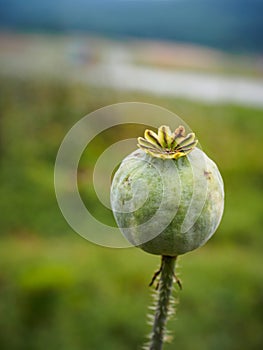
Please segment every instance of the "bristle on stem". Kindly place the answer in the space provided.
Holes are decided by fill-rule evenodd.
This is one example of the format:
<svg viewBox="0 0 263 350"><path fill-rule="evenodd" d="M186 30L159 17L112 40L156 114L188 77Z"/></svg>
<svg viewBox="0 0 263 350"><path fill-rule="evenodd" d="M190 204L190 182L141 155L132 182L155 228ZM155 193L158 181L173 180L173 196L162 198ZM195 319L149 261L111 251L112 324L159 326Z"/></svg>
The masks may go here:
<svg viewBox="0 0 263 350"><path fill-rule="evenodd" d="M151 350L161 350L166 339L171 337L167 337L166 323L169 318L174 312L172 294L174 279L178 284L178 280L175 276L174 272L176 260L177 257L166 256L162 256L162 261L160 269L156 272L151 282L151 286L155 280L157 276L159 277L157 294L157 298L154 305L155 313L152 324L152 331L150 335L150 341L144 349Z"/></svg>

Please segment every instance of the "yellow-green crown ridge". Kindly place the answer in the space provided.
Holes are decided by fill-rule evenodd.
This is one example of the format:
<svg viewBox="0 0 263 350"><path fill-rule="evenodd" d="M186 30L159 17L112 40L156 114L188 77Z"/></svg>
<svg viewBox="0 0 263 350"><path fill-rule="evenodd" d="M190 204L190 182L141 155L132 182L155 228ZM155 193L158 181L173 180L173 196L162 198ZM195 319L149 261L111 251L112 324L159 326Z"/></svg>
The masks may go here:
<svg viewBox="0 0 263 350"><path fill-rule="evenodd" d="M183 126L179 126L173 133L168 126L163 125L158 128L158 132L157 135L154 131L146 129L144 133L144 138L139 136L138 141L138 147L147 153L154 157L165 159L177 159L190 153L199 141L195 139L195 133L190 133L185 136L185 129Z"/></svg>

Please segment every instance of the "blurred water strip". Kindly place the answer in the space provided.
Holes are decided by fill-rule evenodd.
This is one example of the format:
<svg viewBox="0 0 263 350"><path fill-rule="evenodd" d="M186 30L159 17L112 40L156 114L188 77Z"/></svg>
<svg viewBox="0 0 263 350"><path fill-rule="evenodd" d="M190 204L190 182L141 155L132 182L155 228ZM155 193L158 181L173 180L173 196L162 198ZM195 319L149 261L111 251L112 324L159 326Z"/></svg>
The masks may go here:
<svg viewBox="0 0 263 350"><path fill-rule="evenodd" d="M134 90L173 97L180 97L210 103L231 103L248 106L252 106L263 108L263 80L258 80L239 77L225 77L214 74L206 74L204 73L168 71L164 69L156 68L137 67L132 65L127 65L112 64L110 65L100 65L87 75L88 81L98 85L109 86L117 89Z"/></svg>
<svg viewBox="0 0 263 350"><path fill-rule="evenodd" d="M263 108L263 92L262 61L258 71L262 74L256 75L242 74L242 64L237 74L223 74L218 67L229 64L227 55L206 49L185 49L183 45L159 44L146 42L144 46L142 42L119 42L87 37L77 37L0 34L0 74L19 78L42 79L53 78L92 85L108 87L120 90L148 92L153 94L185 98L210 103L228 103ZM254 61L248 61L246 68L249 72ZM153 56L158 58L158 64L152 60ZM167 56L170 60L167 66ZM233 68L235 63L231 62Z"/></svg>

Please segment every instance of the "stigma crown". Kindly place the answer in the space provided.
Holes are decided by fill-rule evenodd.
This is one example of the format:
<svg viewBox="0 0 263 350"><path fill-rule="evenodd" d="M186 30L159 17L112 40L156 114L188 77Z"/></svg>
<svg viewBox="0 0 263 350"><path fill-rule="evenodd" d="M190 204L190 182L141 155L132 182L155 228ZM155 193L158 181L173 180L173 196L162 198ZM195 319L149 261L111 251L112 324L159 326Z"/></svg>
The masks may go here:
<svg viewBox="0 0 263 350"><path fill-rule="evenodd" d="M147 153L155 157L163 159L177 159L190 153L199 141L195 139L195 133L190 133L185 136L185 129L183 126L179 126L173 133L168 126L163 125L158 128L157 135L153 130L146 129L144 133L144 138L139 136L138 141L138 147Z"/></svg>

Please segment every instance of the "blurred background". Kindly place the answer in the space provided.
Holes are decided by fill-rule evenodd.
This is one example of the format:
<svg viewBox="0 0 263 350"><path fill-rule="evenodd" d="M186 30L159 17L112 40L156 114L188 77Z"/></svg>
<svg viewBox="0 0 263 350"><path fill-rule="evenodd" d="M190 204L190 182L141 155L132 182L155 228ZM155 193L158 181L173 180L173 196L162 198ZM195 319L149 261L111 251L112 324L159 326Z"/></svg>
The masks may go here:
<svg viewBox="0 0 263 350"><path fill-rule="evenodd" d="M166 345L166 349L259 350L263 348L263 277L262 260L263 238L262 232L263 218L262 196L263 192L262 130L263 124L263 4L262 0L125 0L74 0L44 1L0 0L0 179L0 233L0 349L5 350L79 349L118 350L140 349L150 328L146 323L147 306L152 302L148 284L161 259L136 249L113 249L96 246L77 235L64 220L57 205L53 185L53 169L58 148L68 130L83 116L101 107L118 102L137 101L151 103L167 108L181 117L196 133L206 153L217 162L225 182L226 202L223 220L215 236L203 247L180 258L179 274L183 284L183 291L175 293L180 299L175 320L170 321L169 328L175 336L174 344ZM93 140L80 163L79 187L84 202L99 221L115 225L111 214L99 201L89 180L96 160L103 150L119 139L120 128L112 128ZM132 126L120 129L124 138L140 136L142 130Z"/></svg>

